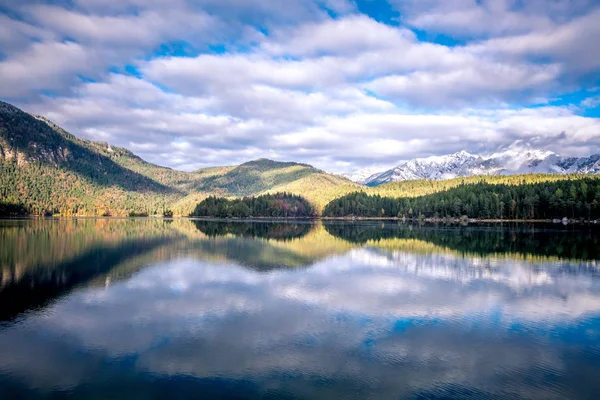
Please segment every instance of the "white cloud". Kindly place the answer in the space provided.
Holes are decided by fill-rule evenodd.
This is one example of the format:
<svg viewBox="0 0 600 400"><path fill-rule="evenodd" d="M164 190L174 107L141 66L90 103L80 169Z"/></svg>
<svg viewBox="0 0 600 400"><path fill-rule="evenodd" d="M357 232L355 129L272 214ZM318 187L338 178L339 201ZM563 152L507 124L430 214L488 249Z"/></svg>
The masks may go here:
<svg viewBox="0 0 600 400"><path fill-rule="evenodd" d="M177 40L196 40L205 36L212 30L218 28L217 21L208 15L200 11L192 12L185 8L166 8L158 10L145 10L138 14L112 15L90 15L56 6L39 5L26 10L28 14L47 29L83 43L99 43L117 48L133 48L137 51L159 44L164 41Z"/></svg>
<svg viewBox="0 0 600 400"><path fill-rule="evenodd" d="M585 14L596 6L593 0L529 0L525 2L516 0L392 0L390 1L402 11L403 21L411 25L428 31L442 33L452 36L467 37L518 35L551 28L558 24L566 22Z"/></svg>
<svg viewBox="0 0 600 400"><path fill-rule="evenodd" d="M55 36L50 32L27 23L10 18L8 16L0 14L0 56L11 54L17 50L27 47L32 39L39 40L52 40Z"/></svg>
<svg viewBox="0 0 600 400"><path fill-rule="evenodd" d="M594 108L600 105L600 96L593 96L587 98L581 102L581 105L587 108Z"/></svg>
<svg viewBox="0 0 600 400"><path fill-rule="evenodd" d="M501 106L512 100L523 100L521 92L526 91L530 99L534 93L544 93L548 88L552 87L560 72L560 68L556 65L544 66L502 64L482 60L469 66L446 71L419 71L404 75L392 75L377 79L367 84L367 88L381 95L393 98L406 103L427 106L436 106L444 108L461 106L492 105L496 104ZM525 96L524 101L530 100Z"/></svg>
<svg viewBox="0 0 600 400"><path fill-rule="evenodd" d="M597 22L600 18L600 9L563 24L519 36L491 39L479 45L474 45L472 48L475 53L495 54L499 57L518 57L527 59L552 58L554 62L563 64L564 73L577 74L597 72L600 67L600 54L589 49L594 48L600 38L600 26Z"/></svg>
<svg viewBox="0 0 600 400"><path fill-rule="evenodd" d="M57 42L42 42L32 44L27 50L0 62L0 76L2 80L0 87L0 96L9 98L27 95L31 91L54 90L61 90L79 80L77 74L82 73L96 75L96 68L103 64L100 55L89 51L84 47L76 43L70 42L63 43Z"/></svg>
<svg viewBox="0 0 600 400"><path fill-rule="evenodd" d="M395 28L378 22L364 15L353 15L345 18L335 20L329 19L322 22L309 23L297 27L277 30L272 33L271 38L266 40L262 45L263 50L274 55L289 54L299 56L312 56L322 54L354 54L365 51L371 51L381 49L400 49L406 47L415 41L415 35L410 30Z"/></svg>

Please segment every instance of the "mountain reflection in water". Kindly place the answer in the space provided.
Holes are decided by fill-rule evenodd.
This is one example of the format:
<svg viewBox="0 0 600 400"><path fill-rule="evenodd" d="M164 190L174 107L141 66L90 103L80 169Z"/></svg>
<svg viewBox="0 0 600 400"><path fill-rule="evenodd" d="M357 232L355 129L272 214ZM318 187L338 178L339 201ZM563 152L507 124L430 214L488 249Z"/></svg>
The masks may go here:
<svg viewBox="0 0 600 400"><path fill-rule="evenodd" d="M600 288L598 270L598 233L595 229L530 225L458 227L405 225L396 223L292 222L225 222L201 220L106 219L48 220L0 220L0 398L90 397L141 398L218 398L477 398L592 399L600 396Z"/></svg>

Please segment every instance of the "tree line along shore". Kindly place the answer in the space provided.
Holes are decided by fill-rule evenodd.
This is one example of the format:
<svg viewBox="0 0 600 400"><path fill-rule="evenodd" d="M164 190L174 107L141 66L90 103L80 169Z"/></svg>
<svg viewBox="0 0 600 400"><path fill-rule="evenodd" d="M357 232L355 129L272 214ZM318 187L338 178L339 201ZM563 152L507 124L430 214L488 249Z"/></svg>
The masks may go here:
<svg viewBox="0 0 600 400"><path fill-rule="evenodd" d="M600 221L600 179L593 176L575 179L537 182L523 181L517 184L492 183L483 181L463 183L445 190L413 197L396 197L357 191L341 196L327 203L321 212L303 196L284 192L237 198L210 196L200 201L188 216L206 218L306 218L343 219L394 219L442 222L494 221L548 221L561 222L565 218L571 221ZM22 205L6 203L0 200L0 216L17 216L28 214ZM172 211L166 208L158 217L173 217ZM129 217L147 217L149 214L130 212Z"/></svg>
<svg viewBox="0 0 600 400"><path fill-rule="evenodd" d="M440 221L465 221L472 220L491 221L518 220L529 221L549 221L560 222L564 220L595 221L600 219L600 179L592 177L573 180L530 183L524 182L520 185L492 184L484 182L465 184L443 191L416 197L403 197L395 198L376 194L372 195L359 191L345 195L328 203L319 216L324 218L363 219L394 219ZM274 217L299 218L317 216L309 202L300 196L282 193L274 195L269 195L230 200L211 196L198 204L191 216L202 217L235 217L239 218L258 217Z"/></svg>

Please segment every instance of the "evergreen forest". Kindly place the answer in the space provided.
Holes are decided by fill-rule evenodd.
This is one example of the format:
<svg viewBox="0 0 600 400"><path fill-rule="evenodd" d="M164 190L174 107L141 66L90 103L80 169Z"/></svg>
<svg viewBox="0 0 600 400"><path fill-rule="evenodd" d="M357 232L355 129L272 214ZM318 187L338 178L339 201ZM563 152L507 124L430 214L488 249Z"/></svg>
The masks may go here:
<svg viewBox="0 0 600 400"><path fill-rule="evenodd" d="M190 216L197 217L239 218L260 217L285 218L291 218L310 217L315 215L314 211L310 203L303 197L287 193L277 193L251 197L246 197L239 199L229 199L210 196L198 204Z"/></svg>
<svg viewBox="0 0 600 400"><path fill-rule="evenodd" d="M518 185L494 184L483 182L460 185L447 190L417 197L404 197L396 198L357 192L343 196L329 203L323 210L323 217L377 217L422 218L458 218L463 217L482 219L512 219L545 220L567 217L572 219L595 220L600 218L600 180L593 178L529 183L525 180Z"/></svg>

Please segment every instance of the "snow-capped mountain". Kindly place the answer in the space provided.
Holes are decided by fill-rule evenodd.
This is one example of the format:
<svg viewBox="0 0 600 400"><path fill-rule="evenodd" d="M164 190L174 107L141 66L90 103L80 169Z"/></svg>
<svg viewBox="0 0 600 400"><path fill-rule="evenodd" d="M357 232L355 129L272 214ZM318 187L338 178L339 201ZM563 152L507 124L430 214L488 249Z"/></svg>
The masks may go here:
<svg viewBox="0 0 600 400"><path fill-rule="evenodd" d="M530 173L575 173L596 174L600 173L600 154L595 154L584 158L562 157L550 151L532 149L530 146L518 142L504 150L485 156L474 155L464 151L448 155L419 158L404 162L392 169L371 175L367 178L363 177L355 182L375 186L390 182L417 179L448 179L467 176Z"/></svg>
<svg viewBox="0 0 600 400"><path fill-rule="evenodd" d="M366 168L354 171L354 172L342 174L342 176L350 180L358 183L365 184L369 181L369 177L370 178L381 173L382 169L374 167Z"/></svg>
<svg viewBox="0 0 600 400"><path fill-rule="evenodd" d="M418 179L448 179L469 174L469 169L471 165L478 164L482 159L465 151L462 151L454 154L442 156L435 156L424 158L419 158L405 162L394 168L369 178L366 184L375 186L384 183L395 181Z"/></svg>

